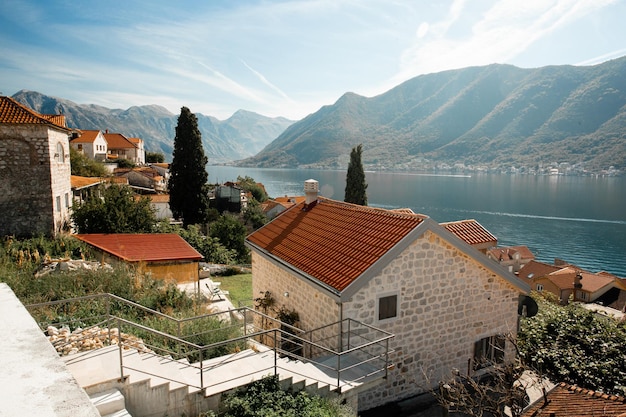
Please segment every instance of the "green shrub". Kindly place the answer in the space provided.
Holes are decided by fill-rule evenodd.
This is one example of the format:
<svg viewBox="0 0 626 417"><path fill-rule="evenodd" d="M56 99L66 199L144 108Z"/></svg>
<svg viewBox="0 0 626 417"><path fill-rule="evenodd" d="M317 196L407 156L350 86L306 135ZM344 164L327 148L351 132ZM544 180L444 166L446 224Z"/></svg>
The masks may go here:
<svg viewBox="0 0 626 417"><path fill-rule="evenodd" d="M223 403L226 410L223 415L227 417L277 416L284 417L347 417L356 414L347 406L341 404L337 401L327 399L317 396L312 396L303 391L297 393L281 391L277 376L269 376L252 383L238 390L233 394L226 396Z"/></svg>

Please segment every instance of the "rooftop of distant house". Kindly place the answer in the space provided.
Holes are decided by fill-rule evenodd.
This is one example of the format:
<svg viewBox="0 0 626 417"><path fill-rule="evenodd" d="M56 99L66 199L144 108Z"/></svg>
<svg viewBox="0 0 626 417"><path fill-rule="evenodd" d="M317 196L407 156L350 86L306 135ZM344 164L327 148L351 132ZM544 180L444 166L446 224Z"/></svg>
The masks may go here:
<svg viewBox="0 0 626 417"><path fill-rule="evenodd" d="M482 244L497 243L497 238L486 229L477 221L473 219L464 220L451 222L441 223L442 226L461 239L471 245Z"/></svg>
<svg viewBox="0 0 626 417"><path fill-rule="evenodd" d="M621 396L611 395L562 383L560 383L548 392L546 398L541 398L523 412L522 417L563 417L567 416L586 417L626 417L626 399Z"/></svg>

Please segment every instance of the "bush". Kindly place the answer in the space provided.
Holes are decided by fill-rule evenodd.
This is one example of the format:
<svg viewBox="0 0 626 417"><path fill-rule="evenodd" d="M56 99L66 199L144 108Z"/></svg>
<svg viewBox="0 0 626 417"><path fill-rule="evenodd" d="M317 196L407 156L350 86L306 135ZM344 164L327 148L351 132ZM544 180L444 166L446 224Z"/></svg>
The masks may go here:
<svg viewBox="0 0 626 417"><path fill-rule="evenodd" d="M594 390L621 395L626 394L626 354L623 347L626 342L626 329L624 324L611 318L601 316L586 309L576 303L565 306L561 306L536 294L533 296L539 305L539 312L535 317L523 319L519 334L519 348L525 363L543 373L553 382L565 382Z"/></svg>
<svg viewBox="0 0 626 417"><path fill-rule="evenodd" d="M272 416L291 417L346 417L356 415L349 407L338 402L317 396L312 396L302 391L296 393L281 391L278 376L269 376L252 383L238 390L233 394L227 395L223 403L226 409L224 417L233 417Z"/></svg>

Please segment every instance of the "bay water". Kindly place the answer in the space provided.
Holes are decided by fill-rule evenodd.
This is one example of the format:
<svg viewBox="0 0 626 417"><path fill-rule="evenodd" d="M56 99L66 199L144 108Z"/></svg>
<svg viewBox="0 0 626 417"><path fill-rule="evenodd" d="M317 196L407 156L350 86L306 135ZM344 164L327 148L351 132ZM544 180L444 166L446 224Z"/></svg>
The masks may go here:
<svg viewBox="0 0 626 417"><path fill-rule="evenodd" d="M605 271L626 278L626 177L593 177L492 174L443 175L414 173L366 172L368 206L384 208L411 208L414 212L428 215L439 223L474 218L497 237L500 246L527 245L538 261L550 263L559 258L592 272ZM244 168L225 166L208 166L209 182L235 181L238 176L248 176L263 184L271 197L303 195L304 180L313 179L318 180L322 196L343 201L346 172L337 170Z"/></svg>

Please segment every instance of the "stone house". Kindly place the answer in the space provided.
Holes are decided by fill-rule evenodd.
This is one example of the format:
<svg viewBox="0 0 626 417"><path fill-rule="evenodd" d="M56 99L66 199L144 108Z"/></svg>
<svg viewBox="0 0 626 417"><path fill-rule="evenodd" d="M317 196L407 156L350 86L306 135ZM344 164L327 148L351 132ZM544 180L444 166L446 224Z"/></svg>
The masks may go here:
<svg viewBox="0 0 626 417"><path fill-rule="evenodd" d="M352 319L395 335L391 342L391 369L385 382L359 394L358 405L360 411L424 393L455 369L470 373L485 372L489 363L511 360L513 349L503 336L517 331L519 297L529 291L529 285L425 215L360 206L319 197L317 181L309 180L305 184L306 200L293 207L247 237L247 243L252 253L253 295L270 291L276 305L299 313L299 327L306 331L347 319Z"/></svg>
<svg viewBox="0 0 626 417"><path fill-rule="evenodd" d="M70 141L70 146L87 157L95 160L102 161L106 160L106 156L108 152L108 145L103 133L99 130L80 130L79 135Z"/></svg>
<svg viewBox="0 0 626 417"><path fill-rule="evenodd" d="M30 236L39 234L54 235L69 226L70 212L72 197L70 178L69 138L73 132L66 127L64 115L42 115L17 102L10 97L0 96L0 235Z"/></svg>
<svg viewBox="0 0 626 417"><path fill-rule="evenodd" d="M199 278L199 262L203 259L202 255L198 252L181 237L173 233L164 233L160 234L79 234L74 236L87 243L100 252L103 262L112 263L124 262L134 266L140 271L147 273L158 279L173 280L177 282L197 282Z"/></svg>

